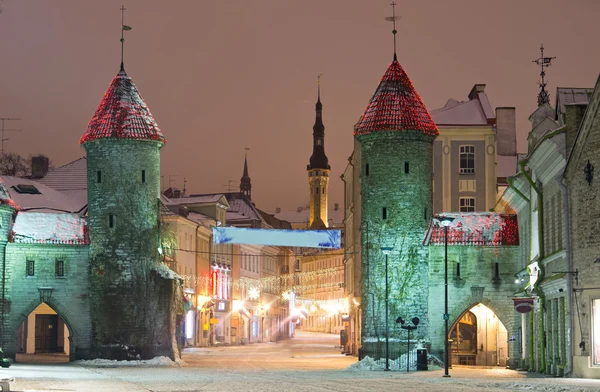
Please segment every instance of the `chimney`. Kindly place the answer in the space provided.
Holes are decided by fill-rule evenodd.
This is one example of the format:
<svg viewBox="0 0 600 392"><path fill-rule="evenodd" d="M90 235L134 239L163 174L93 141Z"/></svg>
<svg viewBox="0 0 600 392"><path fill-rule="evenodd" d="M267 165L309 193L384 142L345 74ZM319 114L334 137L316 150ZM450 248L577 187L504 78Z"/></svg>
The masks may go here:
<svg viewBox="0 0 600 392"><path fill-rule="evenodd" d="M468 96L469 100L472 100L477 99L477 94L482 93L483 93L486 86L485 84L475 84L470 92Z"/></svg>
<svg viewBox="0 0 600 392"><path fill-rule="evenodd" d="M504 156L516 156L517 152L516 131L516 111L514 107L497 107L496 110L497 144L497 155Z"/></svg>
<svg viewBox="0 0 600 392"><path fill-rule="evenodd" d="M339 203L334 203L334 211L338 211L339 209Z"/></svg>
<svg viewBox="0 0 600 392"><path fill-rule="evenodd" d="M569 104L565 106L566 141L566 150L568 155L572 147L575 138L581 124L583 120L584 115L587 108L587 104Z"/></svg>
<svg viewBox="0 0 600 392"><path fill-rule="evenodd" d="M277 214L281 213L281 209L280 207L276 207L275 212Z"/></svg>
<svg viewBox="0 0 600 392"><path fill-rule="evenodd" d="M36 179L43 178L47 174L49 166L49 159L45 156L41 155L32 157L32 170L31 177Z"/></svg>

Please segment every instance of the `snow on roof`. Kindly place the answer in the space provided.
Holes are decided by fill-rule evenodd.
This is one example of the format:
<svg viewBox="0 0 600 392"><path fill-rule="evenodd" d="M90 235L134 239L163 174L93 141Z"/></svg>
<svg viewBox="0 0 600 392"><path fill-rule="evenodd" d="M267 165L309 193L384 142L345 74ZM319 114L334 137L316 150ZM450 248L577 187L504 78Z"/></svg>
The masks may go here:
<svg viewBox="0 0 600 392"><path fill-rule="evenodd" d="M158 263L152 267L153 270L157 272L160 276L166 279L176 280L175 279L183 280L183 278L169 268L164 264L162 263Z"/></svg>
<svg viewBox="0 0 600 392"><path fill-rule="evenodd" d="M18 243L34 243L57 244L89 244L89 239L87 235L86 223L86 219L75 214L61 213L34 212L20 211L17 215L13 228L13 242Z"/></svg>
<svg viewBox="0 0 600 392"><path fill-rule="evenodd" d="M517 217L516 215L501 214L489 212L475 212L471 213L441 213L432 218L424 241L424 245L444 245L445 241L445 228L441 225L440 217L450 217L454 219L448 228L448 245L455 245L480 246L515 246L519 245L519 239Z"/></svg>
<svg viewBox="0 0 600 392"><path fill-rule="evenodd" d="M52 212L52 211L73 212L79 212L87 204L87 200L81 203L81 194L78 198L74 198L72 194L68 194L58 191L36 181L19 177L3 176L5 187L14 203L22 210L32 210ZM23 193L18 191L19 185L25 185L31 190L33 186L40 193Z"/></svg>
<svg viewBox="0 0 600 392"><path fill-rule="evenodd" d="M202 224L206 224L206 222L209 222L214 223L215 219L201 213L193 211L188 212L188 219L194 222Z"/></svg>
<svg viewBox="0 0 600 392"><path fill-rule="evenodd" d="M87 189L87 160L85 156L59 167L49 170L45 177L36 180L36 181L59 191L70 190L82 190Z"/></svg>
<svg viewBox="0 0 600 392"><path fill-rule="evenodd" d="M428 135L437 136L439 132L423 102L406 73L395 58L383 76L375 92L361 117L354 128L354 135L366 134L377 131L420 131Z"/></svg>
<svg viewBox="0 0 600 392"><path fill-rule="evenodd" d="M159 141L164 143L165 139L155 120L130 77L129 77L122 68L112 81L89 124L87 130L81 138L79 143L83 143L103 138L110 138Z"/></svg>
<svg viewBox="0 0 600 392"><path fill-rule="evenodd" d="M310 218L310 210L308 205L301 207L299 207L295 210L283 210L268 213L272 215L277 219L289 222L293 224L304 223L308 226ZM328 213L329 227L343 227L344 213L343 208L329 208Z"/></svg>
<svg viewBox="0 0 600 392"><path fill-rule="evenodd" d="M486 116L486 111L491 111L491 107L485 93L479 93L478 95L480 99L476 99L467 101L459 102L455 100L451 99L447 102L445 106L441 108L432 110L431 115L437 126L460 125L488 125L488 119ZM496 117L492 113L492 118ZM485 99L481 99L483 95Z"/></svg>
<svg viewBox="0 0 600 392"><path fill-rule="evenodd" d="M188 197L176 198L172 198L168 199L170 204L194 204L211 203L215 203L219 201L225 195L221 194L208 194L206 195L191 195Z"/></svg>

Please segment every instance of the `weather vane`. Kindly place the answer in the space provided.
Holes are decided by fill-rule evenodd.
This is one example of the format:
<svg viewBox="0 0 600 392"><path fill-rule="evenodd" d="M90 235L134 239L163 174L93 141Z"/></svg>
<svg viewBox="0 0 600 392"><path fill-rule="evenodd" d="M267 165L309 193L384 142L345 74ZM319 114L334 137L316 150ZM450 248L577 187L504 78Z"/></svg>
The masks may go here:
<svg viewBox="0 0 600 392"><path fill-rule="evenodd" d="M393 11L393 15L390 17L386 17L385 20L394 22L393 23L393 29L392 31L394 39L394 60L397 61L396 48L396 36L397 32L396 28L395 21L400 19L400 16L397 17L395 14L395 6L398 4L394 1L393 0L391 4Z"/></svg>
<svg viewBox="0 0 600 392"><path fill-rule="evenodd" d="M131 27L124 24L124 13L126 9L123 5L120 9L122 14L122 35L120 40L122 48L121 55L121 71L124 71L124 31L127 31L131 30Z"/></svg>
<svg viewBox="0 0 600 392"><path fill-rule="evenodd" d="M541 79L541 83L538 83L541 89L538 95L538 106L545 104L549 104L549 98L550 98L549 94L546 90L545 71L545 67L549 67L551 65L551 61L557 57L544 57L544 48L542 43L540 48L541 54L540 58L532 61L542 68L540 73Z"/></svg>

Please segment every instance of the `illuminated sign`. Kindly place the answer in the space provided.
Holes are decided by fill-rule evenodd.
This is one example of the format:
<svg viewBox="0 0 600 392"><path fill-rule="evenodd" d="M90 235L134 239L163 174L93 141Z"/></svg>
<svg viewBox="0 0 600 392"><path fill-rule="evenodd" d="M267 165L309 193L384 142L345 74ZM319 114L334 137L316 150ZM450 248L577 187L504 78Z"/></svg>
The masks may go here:
<svg viewBox="0 0 600 392"><path fill-rule="evenodd" d="M231 227L213 227L214 244L249 244L260 245L283 246L305 247L320 248L337 249L341 248L341 230L288 230L266 229L233 228Z"/></svg>

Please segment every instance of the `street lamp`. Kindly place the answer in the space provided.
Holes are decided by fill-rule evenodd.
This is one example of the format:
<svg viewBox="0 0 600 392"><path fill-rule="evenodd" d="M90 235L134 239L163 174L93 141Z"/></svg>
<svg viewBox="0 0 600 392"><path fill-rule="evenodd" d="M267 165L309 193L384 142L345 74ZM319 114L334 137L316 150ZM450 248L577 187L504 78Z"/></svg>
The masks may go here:
<svg viewBox="0 0 600 392"><path fill-rule="evenodd" d="M385 254L385 317L386 339L386 364L385 371L390 371L389 362L389 339L388 316L388 256L393 248L389 247L381 247L381 251Z"/></svg>
<svg viewBox="0 0 600 392"><path fill-rule="evenodd" d="M443 377L451 377L448 373L449 358L448 341L448 323L449 319L448 308L448 257L447 253L448 243L448 228L454 219L453 217L444 216L439 218L440 222L444 228L444 280L445 284L444 307L444 313L443 317L445 322L444 349L444 373Z"/></svg>
<svg viewBox="0 0 600 392"><path fill-rule="evenodd" d="M407 345L407 373L409 372L410 358L410 331L416 329L420 321L419 317L415 317L411 320L413 324L412 326L405 323L407 322L401 317L396 318L396 323L398 323L402 324L400 328L407 330L408 334ZM419 368L416 369L419 370Z"/></svg>

